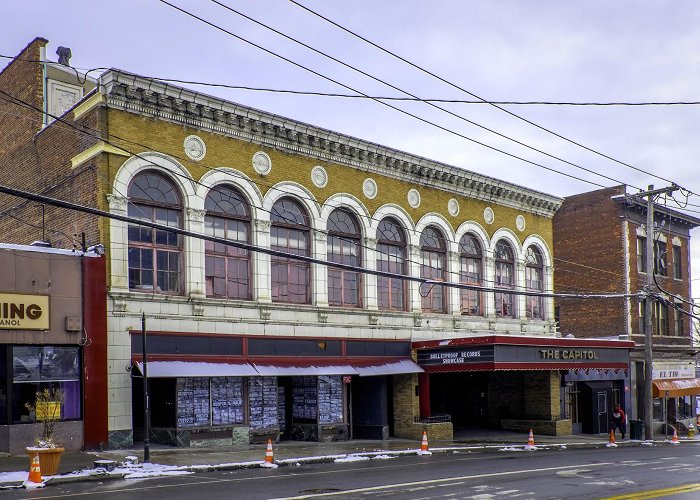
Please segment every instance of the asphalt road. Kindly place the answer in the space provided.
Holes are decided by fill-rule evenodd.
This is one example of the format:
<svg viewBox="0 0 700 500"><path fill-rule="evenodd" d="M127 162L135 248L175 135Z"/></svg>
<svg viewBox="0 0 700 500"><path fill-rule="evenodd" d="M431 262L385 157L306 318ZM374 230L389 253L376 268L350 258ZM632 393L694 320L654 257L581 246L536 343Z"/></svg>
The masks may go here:
<svg viewBox="0 0 700 500"><path fill-rule="evenodd" d="M665 445L650 447L637 446L616 448L543 450L533 452L515 451L439 454L423 457L403 457L393 459L283 467L276 469L260 469L216 472L138 480L116 480L58 485L35 491L15 490L0 494L0 498L168 499L197 499L208 500L221 498L250 499L330 498L347 499L473 499L477 500L519 498L541 499L638 498L700 499L700 445L685 443L677 446Z"/></svg>

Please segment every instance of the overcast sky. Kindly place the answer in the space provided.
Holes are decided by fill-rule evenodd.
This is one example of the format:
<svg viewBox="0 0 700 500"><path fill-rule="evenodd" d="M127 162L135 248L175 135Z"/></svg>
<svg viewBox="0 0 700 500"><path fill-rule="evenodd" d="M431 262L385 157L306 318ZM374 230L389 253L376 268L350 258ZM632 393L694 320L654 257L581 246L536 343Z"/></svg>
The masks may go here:
<svg viewBox="0 0 700 500"><path fill-rule="evenodd" d="M693 1L552 1L298 0L305 6L474 94L491 101L612 102L700 101L700 3ZM280 94L257 91L192 87L234 101L556 195L565 196L619 183L639 188L667 186L666 178L700 194L699 105L622 107L531 105L505 105L507 109L548 129L646 173L640 172L581 148L484 104L440 104L454 113L562 159L613 179L603 178L528 149L419 102L392 104L460 134L561 172L590 181L585 182L523 162L407 116L371 100ZM73 49L71 64L79 68L116 67L147 76L263 88L336 93L354 93L215 28L205 24L157 0L123 0L115 1L3 0L0 21L0 55L15 55L36 35L49 39L47 54L53 60L59 44ZM365 72L424 99L470 99L474 98L389 56L286 0L219 0L226 5ZM228 31L370 96L405 96L400 92L352 71L207 0L167 0ZM693 262L696 279L700 278L700 241L694 241ZM686 211L700 217L700 196L693 195Z"/></svg>

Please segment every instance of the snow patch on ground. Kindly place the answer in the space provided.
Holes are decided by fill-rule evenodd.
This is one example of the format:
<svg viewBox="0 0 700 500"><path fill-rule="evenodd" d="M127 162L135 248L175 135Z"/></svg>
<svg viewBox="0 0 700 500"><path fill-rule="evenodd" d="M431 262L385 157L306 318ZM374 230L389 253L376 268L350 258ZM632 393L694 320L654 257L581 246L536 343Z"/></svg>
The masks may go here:
<svg viewBox="0 0 700 500"><path fill-rule="evenodd" d="M339 463L352 462L365 461L370 460L370 457L363 455L349 455L344 458L339 458L334 460L334 462Z"/></svg>
<svg viewBox="0 0 700 500"><path fill-rule="evenodd" d="M392 456L384 454L378 454L380 455L373 456L372 459L379 460L393 459L397 458L396 456Z"/></svg>
<svg viewBox="0 0 700 500"><path fill-rule="evenodd" d="M0 473L0 486L4 483L16 483L26 481L28 477L28 471L15 471L13 472L4 472Z"/></svg>

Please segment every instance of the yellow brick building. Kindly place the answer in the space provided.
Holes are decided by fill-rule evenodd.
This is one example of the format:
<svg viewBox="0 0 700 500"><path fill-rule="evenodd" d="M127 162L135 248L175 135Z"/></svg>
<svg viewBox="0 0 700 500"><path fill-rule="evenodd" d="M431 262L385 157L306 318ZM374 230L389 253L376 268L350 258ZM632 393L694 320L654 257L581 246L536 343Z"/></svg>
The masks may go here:
<svg viewBox="0 0 700 500"><path fill-rule="evenodd" d="M570 422L560 416L559 369L584 366L589 353L615 369L622 366L611 345L573 345L556 334L553 302L552 218L562 199L459 168L123 71L111 70L79 88L71 73L53 67L64 88L75 88L79 97L62 119L77 124L92 123L95 132L65 150L63 173L94 171L94 191L84 193L97 207L118 217L97 219L93 222L108 258L108 445L124 446L143 435L142 318L146 319L151 439L176 446L247 443L273 439L330 440L356 438L417 437L427 426L438 437L451 438L454 426L537 427L547 433L570 433ZM563 363L553 352L580 352Z"/></svg>

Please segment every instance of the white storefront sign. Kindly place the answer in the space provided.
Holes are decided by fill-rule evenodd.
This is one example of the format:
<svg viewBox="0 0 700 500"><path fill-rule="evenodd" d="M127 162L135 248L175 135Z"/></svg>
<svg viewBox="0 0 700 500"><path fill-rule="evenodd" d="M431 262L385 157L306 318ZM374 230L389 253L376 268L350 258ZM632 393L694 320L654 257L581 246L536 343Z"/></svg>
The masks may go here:
<svg viewBox="0 0 700 500"><path fill-rule="evenodd" d="M674 379L695 378L695 366L693 362L653 362L652 377L654 379Z"/></svg>

